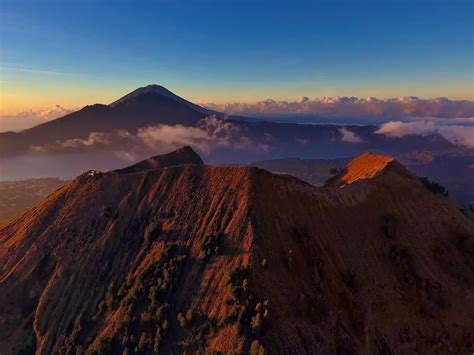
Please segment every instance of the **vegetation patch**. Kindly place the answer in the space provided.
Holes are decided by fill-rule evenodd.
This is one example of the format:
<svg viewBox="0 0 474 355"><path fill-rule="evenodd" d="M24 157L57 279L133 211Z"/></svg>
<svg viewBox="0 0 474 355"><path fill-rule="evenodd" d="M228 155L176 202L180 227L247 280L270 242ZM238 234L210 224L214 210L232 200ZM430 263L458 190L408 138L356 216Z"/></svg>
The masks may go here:
<svg viewBox="0 0 474 355"><path fill-rule="evenodd" d="M445 187L440 184L433 181L425 177L419 179L422 183L428 190L434 194L440 194L444 196L448 196L449 195L448 191Z"/></svg>
<svg viewBox="0 0 474 355"><path fill-rule="evenodd" d="M227 282L229 295L226 303L231 306L225 322L229 324L236 324L239 334L245 337L248 343L253 339L252 345L256 340L258 342L254 344L254 354L264 354L264 349L257 340L262 335L264 322L269 316L269 300L258 302L250 295L248 285L248 270L243 268L238 268L231 271L226 269ZM252 348L248 349L252 354ZM255 344L260 345L257 348Z"/></svg>
<svg viewBox="0 0 474 355"><path fill-rule="evenodd" d="M220 255L222 252L222 242L224 235L221 233L214 235L206 235L201 241L200 247L201 251L204 256L205 259L209 259L213 256Z"/></svg>
<svg viewBox="0 0 474 355"><path fill-rule="evenodd" d="M160 258L155 262L151 264L136 278L130 278L117 290L113 282L109 285L104 301L99 305L99 309L95 317L98 318L106 308L108 312L112 312L119 308L125 310L125 314L119 322L117 330L113 338L97 338L87 350L90 354L121 353L144 353L149 352L158 353L170 329L170 323L174 309L174 296L177 289L188 257L180 252L177 247L171 246L162 250Z"/></svg>
<svg viewBox="0 0 474 355"><path fill-rule="evenodd" d="M147 245L151 244L153 242L161 235L162 231L161 225L159 223L155 222L150 222L145 229L144 234L144 240Z"/></svg>

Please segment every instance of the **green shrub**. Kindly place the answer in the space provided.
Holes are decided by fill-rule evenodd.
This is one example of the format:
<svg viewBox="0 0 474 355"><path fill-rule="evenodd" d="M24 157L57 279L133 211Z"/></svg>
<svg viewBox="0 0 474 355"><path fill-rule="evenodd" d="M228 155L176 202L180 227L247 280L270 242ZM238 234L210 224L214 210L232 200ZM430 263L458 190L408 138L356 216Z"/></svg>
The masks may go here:
<svg viewBox="0 0 474 355"><path fill-rule="evenodd" d="M111 339L108 337L101 337L97 339L96 339L86 353L86 354L91 355L102 355L109 354L111 351Z"/></svg>
<svg viewBox="0 0 474 355"><path fill-rule="evenodd" d="M191 308L186 312L186 313L185 317L187 321L191 322L193 318L193 312Z"/></svg>
<svg viewBox="0 0 474 355"><path fill-rule="evenodd" d="M262 329L262 318L259 312L253 317L252 318L251 325L253 333L257 335L259 335Z"/></svg>
<svg viewBox="0 0 474 355"><path fill-rule="evenodd" d="M227 284L230 285L235 286L242 285L244 280L246 279L248 273L246 269L245 269L241 267L234 269L235 270L226 269L225 274L226 272Z"/></svg>
<svg viewBox="0 0 474 355"><path fill-rule="evenodd" d="M144 239L145 243L149 244L155 241L161 233L161 229L160 225L156 222L152 222L145 228L144 235Z"/></svg>
<svg viewBox="0 0 474 355"><path fill-rule="evenodd" d="M219 234L215 235L208 235L204 237L201 241L200 248L206 259L207 259L215 255L219 255L221 252L221 248L220 241L222 238L222 234Z"/></svg>
<svg viewBox="0 0 474 355"><path fill-rule="evenodd" d="M152 316L150 312L146 311L142 312L141 316L141 320L145 323L150 323L152 320Z"/></svg>
<svg viewBox="0 0 474 355"><path fill-rule="evenodd" d="M258 340L254 340L251 344L250 349L250 354L253 355L263 355L265 354L265 350L263 346L260 344Z"/></svg>
<svg viewBox="0 0 474 355"><path fill-rule="evenodd" d="M146 349L148 342L147 336L145 332L144 331L141 335L138 345L138 349L141 351L147 350Z"/></svg>
<svg viewBox="0 0 474 355"><path fill-rule="evenodd" d="M187 325L187 321L184 315L180 312L179 312L177 316L177 320L181 327L185 328Z"/></svg>
<svg viewBox="0 0 474 355"><path fill-rule="evenodd" d="M110 217L112 211L110 207L105 205L102 205L100 213L100 216L106 218Z"/></svg>
<svg viewBox="0 0 474 355"><path fill-rule="evenodd" d="M422 183L428 190L434 194L440 194L444 196L448 196L449 194L447 189L443 186L436 182L432 181L427 178L419 178Z"/></svg>

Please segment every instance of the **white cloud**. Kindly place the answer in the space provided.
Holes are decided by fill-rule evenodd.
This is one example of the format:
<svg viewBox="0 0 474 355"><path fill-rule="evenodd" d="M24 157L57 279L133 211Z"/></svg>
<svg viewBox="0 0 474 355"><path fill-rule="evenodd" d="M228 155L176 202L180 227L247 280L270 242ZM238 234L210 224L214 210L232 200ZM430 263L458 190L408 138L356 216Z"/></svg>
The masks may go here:
<svg viewBox="0 0 474 355"><path fill-rule="evenodd" d="M437 125L433 122L429 121L409 122L391 121L381 125L375 133L378 134L382 134L391 137L401 138L410 135L419 135L424 136L432 134L438 134L453 144L470 148L474 148L474 126L448 125Z"/></svg>
<svg viewBox="0 0 474 355"><path fill-rule="evenodd" d="M4 64L0 64L0 72L21 72L33 74L50 75L57 75L62 76L66 75L69 76L73 76L80 75L77 73L60 71L56 70L44 69L34 68L22 66Z"/></svg>
<svg viewBox="0 0 474 355"><path fill-rule="evenodd" d="M180 125L157 125L140 128L135 135L125 130L114 130L110 132L91 132L86 139L75 138L63 141L58 141L54 144L34 146L30 149L35 152L69 152L84 151L84 149L96 149L105 148L116 152L116 156L125 161L133 161L136 157L141 156L147 152L152 155L172 150L179 146L190 145L206 155L214 147L226 147L237 150L247 148L250 144L250 138L240 134L240 128L224 120L213 117L207 117L199 122L199 127L192 127Z"/></svg>
<svg viewBox="0 0 474 355"><path fill-rule="evenodd" d="M456 126L444 126L438 128L438 133L446 139L452 143L458 145L468 147L474 149L474 126Z"/></svg>
<svg viewBox="0 0 474 355"><path fill-rule="evenodd" d="M406 122L398 121L389 121L389 122L382 124L379 128L375 133L378 134L383 134L387 136L400 138L405 136L412 135L423 135L423 136L431 134L435 131L435 125L433 122L425 121Z"/></svg>
<svg viewBox="0 0 474 355"><path fill-rule="evenodd" d="M353 132L348 129L344 127L340 127L342 128L339 128L339 132L341 135L342 136L341 139L342 142L353 143L360 143L364 142L360 137Z"/></svg>
<svg viewBox="0 0 474 355"><path fill-rule="evenodd" d="M358 118L389 118L414 116L421 117L474 117L474 102L466 100L460 100L456 101L445 98L425 99L410 96L406 97L387 99L379 99L372 97L366 99L354 97L336 97L311 98L305 97L293 102L269 99L252 103L228 103L220 104L208 103L202 105L210 109L231 114L254 115L310 114L329 118L333 117Z"/></svg>
<svg viewBox="0 0 474 355"><path fill-rule="evenodd" d="M4 114L0 115L0 131L15 131L29 128L34 126L68 114L75 111L76 109L65 108L65 107L59 105L55 105L54 107L44 109L32 110L25 111L14 114Z"/></svg>

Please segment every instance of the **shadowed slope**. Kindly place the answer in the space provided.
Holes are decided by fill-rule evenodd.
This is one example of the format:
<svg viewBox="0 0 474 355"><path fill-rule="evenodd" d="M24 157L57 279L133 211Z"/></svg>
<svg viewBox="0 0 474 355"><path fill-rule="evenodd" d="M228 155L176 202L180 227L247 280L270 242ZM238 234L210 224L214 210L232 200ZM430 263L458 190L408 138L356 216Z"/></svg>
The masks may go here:
<svg viewBox="0 0 474 355"><path fill-rule="evenodd" d="M142 161L135 164L126 168L122 169L115 170L115 172L120 173L126 173L143 172L149 170L185 164L193 164L202 165L203 162L198 154L189 146L186 146L167 154L155 156Z"/></svg>

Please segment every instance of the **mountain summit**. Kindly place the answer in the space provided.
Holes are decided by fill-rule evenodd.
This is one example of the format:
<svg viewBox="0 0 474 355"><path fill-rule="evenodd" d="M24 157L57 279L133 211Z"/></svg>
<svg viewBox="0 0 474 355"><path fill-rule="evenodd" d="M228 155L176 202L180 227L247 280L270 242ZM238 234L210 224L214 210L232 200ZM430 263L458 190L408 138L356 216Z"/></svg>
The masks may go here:
<svg viewBox="0 0 474 355"><path fill-rule="evenodd" d="M115 172L122 173L131 173L142 172L161 168L174 166L186 164L193 164L202 165L203 162L198 154L189 146L185 146L172 152L162 155L158 155L144 160L126 168L122 169L115 170Z"/></svg>
<svg viewBox="0 0 474 355"><path fill-rule="evenodd" d="M143 94L152 92L166 97L171 98L177 101L186 101L173 93L161 85L152 84L142 87L138 88L110 104L110 106L116 106L121 103L129 99Z"/></svg>
<svg viewBox="0 0 474 355"><path fill-rule="evenodd" d="M326 182L326 186L344 186L361 180L365 180L375 178L383 174L388 174L393 171L397 175L409 176L414 177L410 172L392 157L366 152L353 160L342 169L339 173L332 177Z"/></svg>
<svg viewBox="0 0 474 355"><path fill-rule="evenodd" d="M469 353L472 349L474 270L473 259L474 223L459 211L446 197L433 193L412 175L390 167L391 162L382 157L366 156L361 159L380 172L365 180L340 187L315 187L291 177L275 175L257 168L205 166L189 147L167 155L155 157L120 171L82 175L0 230L0 350L1 354L34 353L184 353L222 352L307 354L322 353ZM347 166L349 171L360 164L356 159Z"/></svg>
<svg viewBox="0 0 474 355"><path fill-rule="evenodd" d="M153 84L143 87L141 87L127 94L109 105L115 107L131 99L144 94L152 94L161 96L172 100L176 102L186 106L192 109L207 115L218 114L220 113L206 109L187 100L175 94L164 87L160 85Z"/></svg>

